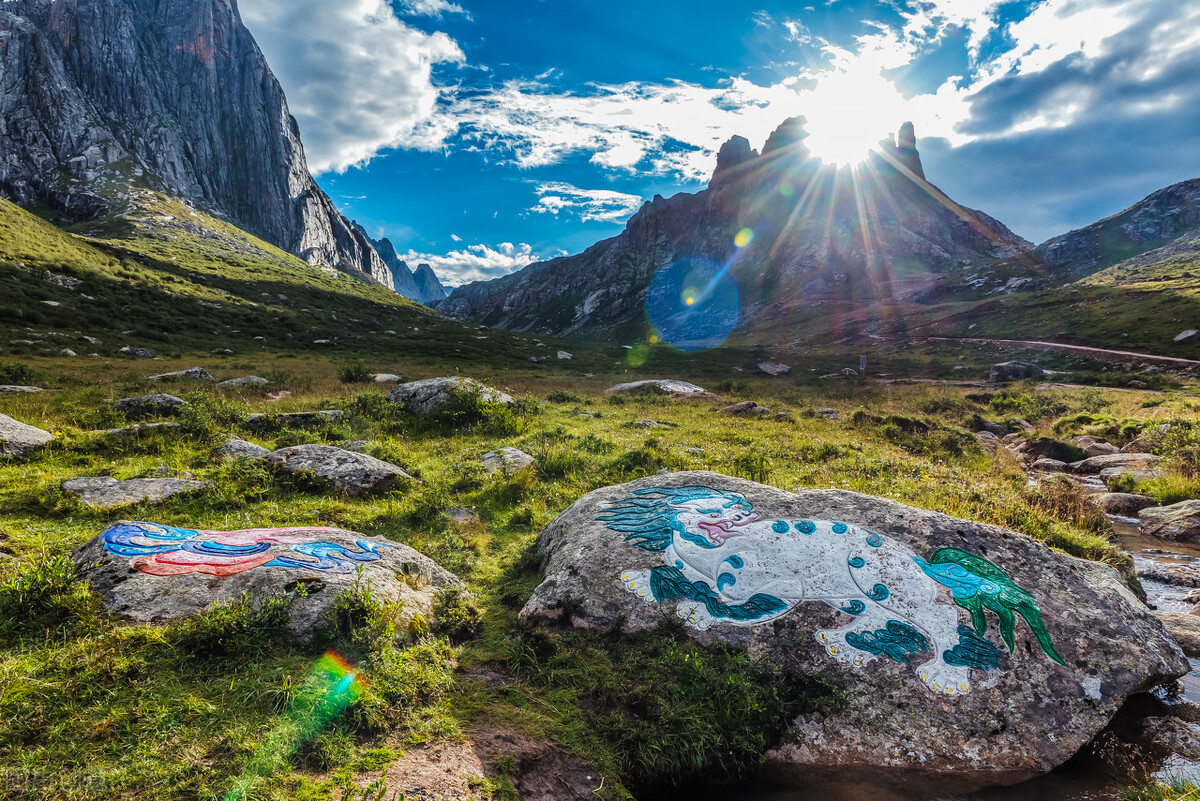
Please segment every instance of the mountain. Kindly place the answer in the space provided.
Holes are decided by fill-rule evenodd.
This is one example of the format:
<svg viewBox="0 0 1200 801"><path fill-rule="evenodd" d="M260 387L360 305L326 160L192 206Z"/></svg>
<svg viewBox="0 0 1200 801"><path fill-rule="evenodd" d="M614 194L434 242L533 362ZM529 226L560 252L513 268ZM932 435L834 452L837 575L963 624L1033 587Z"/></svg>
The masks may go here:
<svg viewBox="0 0 1200 801"><path fill-rule="evenodd" d="M392 273L364 237L345 220L309 174L298 132L281 88L249 31L242 23L234 0L5 0L0 5L0 195L26 207L45 206L70 219L85 220L123 209L131 186L149 188L181 198L315 264L333 267L392 288Z"/></svg>
<svg viewBox="0 0 1200 801"><path fill-rule="evenodd" d="M698 193L653 198L632 217L623 232L578 254L532 265L513 275L456 288L437 308L444 313L498 327L549 334L598 336L613 340L648 336L687 348L707 347L725 340L734 330L745 333L780 320L804 321L820 306L837 312L825 315L835 322L851 315L869 329L873 308L899 300L935 297L979 297L1046 280L1036 260L1025 258L1034 246L986 214L959 205L925 179L912 124L903 125L896 140L884 140L863 166L838 169L813 158L805 145L804 118L791 118L772 134L759 154L743 137L734 137L721 148L709 187Z"/></svg>
<svg viewBox="0 0 1200 801"><path fill-rule="evenodd" d="M1038 251L1047 265L1071 278L1080 278L1100 271L1124 261L1165 248L1186 249L1200 231L1200 179L1192 179L1156 191L1124 211L1088 226L1051 239L1039 246ZM1139 262L1143 266L1149 262L1142 258ZM1160 256L1172 255L1165 250ZM1184 241L1174 244L1181 237Z"/></svg>
<svg viewBox="0 0 1200 801"><path fill-rule="evenodd" d="M406 297L426 305L434 304L444 299L447 295L444 288L428 264L421 264L415 272L411 270L406 262L400 259L391 241L386 238L379 240L372 238L361 225L352 221L354 228L366 238L392 272L394 290Z"/></svg>

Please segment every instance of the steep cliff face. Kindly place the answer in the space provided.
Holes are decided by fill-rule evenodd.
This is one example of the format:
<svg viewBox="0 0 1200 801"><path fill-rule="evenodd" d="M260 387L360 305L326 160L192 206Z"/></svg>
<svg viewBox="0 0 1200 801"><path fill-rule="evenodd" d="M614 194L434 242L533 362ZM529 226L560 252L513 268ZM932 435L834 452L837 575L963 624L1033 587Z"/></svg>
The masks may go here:
<svg viewBox="0 0 1200 801"><path fill-rule="evenodd" d="M234 0L6 0L0 4L0 194L24 206L43 201L80 220L115 208L122 188L134 183L186 198L314 264L336 267L392 287L391 272L367 241L340 214L309 174L297 128L280 86L240 17Z"/></svg>
<svg viewBox="0 0 1200 801"><path fill-rule="evenodd" d="M1071 280L1087 276L1124 261L1168 246L1180 239L1180 247L1194 247L1195 234L1200 233L1200 178L1175 184L1157 191L1120 213L1083 228L1053 238L1040 245L1038 250L1046 264L1065 278Z"/></svg>
<svg viewBox="0 0 1200 801"><path fill-rule="evenodd" d="M386 237L379 240L373 239L357 221L351 221L354 228L365 237L391 271L395 291L410 299L423 304L432 305L444 299L447 293L428 264L420 264L414 272L406 262L400 259L392 242Z"/></svg>
<svg viewBox="0 0 1200 801"><path fill-rule="evenodd" d="M413 277L421 297L420 303L434 304L446 298L447 293L443 285L429 264L421 263L413 273Z"/></svg>
<svg viewBox="0 0 1200 801"><path fill-rule="evenodd" d="M579 254L529 266L512 276L457 288L438 308L445 313L505 328L557 334L597 334L614 338L651 329L702 344L739 326L744 330L769 317L804 314L816 304L844 302L862 304L926 295L939 287L967 288L979 295L999 291L1032 245L987 215L958 205L925 179L911 124L902 127L898 141L885 141L865 165L838 170L809 156L802 118L792 118L772 134L759 155L743 137L734 137L721 149L709 188L696 194L653 199L630 219L624 232ZM1010 268L994 273L985 268L1007 260Z"/></svg>

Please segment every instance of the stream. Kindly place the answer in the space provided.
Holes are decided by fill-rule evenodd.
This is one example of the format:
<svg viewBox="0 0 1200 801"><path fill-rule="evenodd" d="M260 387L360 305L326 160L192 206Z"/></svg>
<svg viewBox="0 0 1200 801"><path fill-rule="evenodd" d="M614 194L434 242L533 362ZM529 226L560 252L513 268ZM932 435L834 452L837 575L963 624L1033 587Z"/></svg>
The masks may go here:
<svg viewBox="0 0 1200 801"><path fill-rule="evenodd" d="M932 779L921 783L906 779L901 788L880 775L855 774L798 779L790 774L785 781L764 775L728 784L702 786L655 794L652 801L835 801L1123 801L1122 789L1135 780L1189 778L1200 783L1200 764L1173 757L1164 762L1141 763L1134 766L1135 778L1121 774L1097 757L1082 754L1047 775L1009 787L992 788L962 795ZM1200 545L1169 542L1141 535L1135 518L1109 516L1121 546L1132 555L1138 574L1150 566L1200 563ZM1195 605L1183 599L1193 589L1142 579L1149 603L1163 611L1187 612ZM1153 694L1163 704L1200 703L1200 660L1192 659L1192 672L1180 680L1181 692L1171 699L1157 689ZM1094 492L1105 492L1104 486L1095 477L1080 477L1080 484Z"/></svg>

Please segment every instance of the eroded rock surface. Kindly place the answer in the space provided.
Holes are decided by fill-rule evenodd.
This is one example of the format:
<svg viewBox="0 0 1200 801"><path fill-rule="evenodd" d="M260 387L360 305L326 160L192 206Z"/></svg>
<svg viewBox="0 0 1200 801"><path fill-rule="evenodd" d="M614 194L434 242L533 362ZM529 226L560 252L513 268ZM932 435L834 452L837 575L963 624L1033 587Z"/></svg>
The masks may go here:
<svg viewBox="0 0 1200 801"><path fill-rule="evenodd" d="M291 613L289 627L296 636L307 639L325 618L338 595L362 581L380 602L401 604L405 620L419 614L432 623L439 591L463 588L460 580L409 546L336 528L262 529L229 532L189 530L142 522L121 522L112 526L75 551L73 558L93 591L98 593L106 610L137 623L155 623L195 614L215 603L235 602L245 592L253 603L282 594L288 599Z"/></svg>
<svg viewBox="0 0 1200 801"><path fill-rule="evenodd" d="M690 636L702 643L730 642L787 668L801 667L831 678L849 701L843 707L795 719L786 743L768 754L768 763L793 769L920 769L980 785L1013 782L1046 772L1069 758L1103 728L1128 696L1184 674L1190 665L1155 616L1130 592L1119 573L1106 565L1066 557L1023 535L850 492L823 489L795 494L714 473L687 472L655 476L589 493L554 520L537 539L545 564L543 581L521 612L526 619L559 621L568 603L573 625L607 632L619 622L626 631L650 631L673 617L682 618Z"/></svg>
<svg viewBox="0 0 1200 801"><path fill-rule="evenodd" d="M166 478L139 478L120 481L111 477L80 477L63 482L62 489L69 494L78 496L84 506L97 509L115 508L147 501L157 503L175 495L200 491L214 486L211 482Z"/></svg>
<svg viewBox="0 0 1200 801"><path fill-rule="evenodd" d="M1138 515L1140 531L1145 534L1163 539L1184 542L1192 542L1200 539L1200 500L1188 500L1174 505L1149 508L1141 510Z"/></svg>

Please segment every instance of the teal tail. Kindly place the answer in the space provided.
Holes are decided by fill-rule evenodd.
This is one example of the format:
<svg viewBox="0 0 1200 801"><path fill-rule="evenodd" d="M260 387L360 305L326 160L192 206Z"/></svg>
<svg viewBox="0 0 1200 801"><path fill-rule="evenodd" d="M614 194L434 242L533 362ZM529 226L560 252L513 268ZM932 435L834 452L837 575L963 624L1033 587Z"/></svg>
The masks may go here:
<svg viewBox="0 0 1200 801"><path fill-rule="evenodd" d="M969 612L976 632L981 636L987 632L986 609L997 615L1001 637L1011 653L1015 650L1014 628L1017 613L1025 620L1044 653L1055 662L1066 665L1052 644L1051 638L1032 594L1015 584L1006 573L986 558L955 548L943 548L934 553L928 563L917 560L928 575L939 583L951 589L956 603Z"/></svg>

